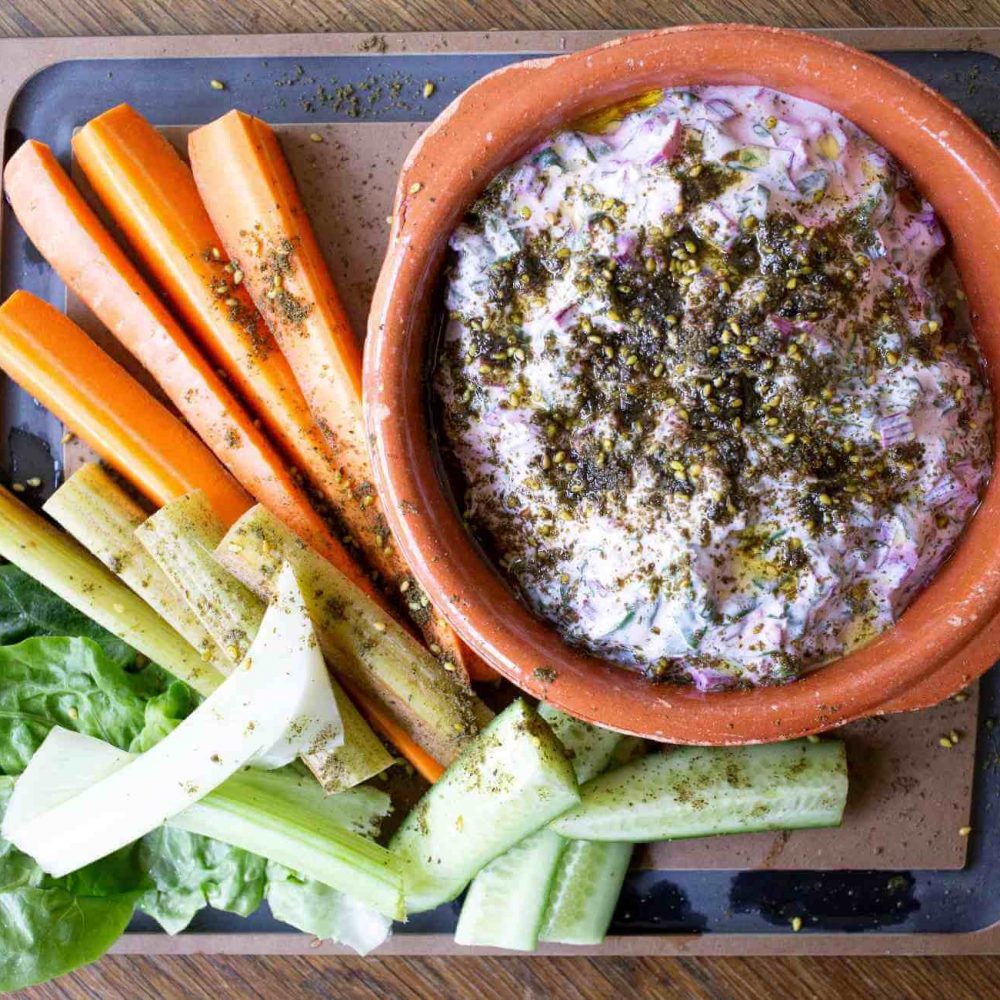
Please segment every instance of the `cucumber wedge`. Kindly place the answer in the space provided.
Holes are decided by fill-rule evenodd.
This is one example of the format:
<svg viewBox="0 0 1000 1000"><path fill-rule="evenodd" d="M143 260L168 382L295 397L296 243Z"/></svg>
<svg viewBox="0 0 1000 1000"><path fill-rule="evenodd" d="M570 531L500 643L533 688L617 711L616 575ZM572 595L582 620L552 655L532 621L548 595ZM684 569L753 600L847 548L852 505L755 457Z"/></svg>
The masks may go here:
<svg viewBox="0 0 1000 1000"><path fill-rule="evenodd" d="M552 730L527 703L518 699L499 715L470 743L460 757L412 809L392 839L390 849L403 862L407 912L422 912L454 898L486 864L580 801L574 772Z"/></svg>
<svg viewBox="0 0 1000 1000"><path fill-rule="evenodd" d="M769 745L734 747L684 747L648 756L593 779L583 787L581 804L558 818L551 828L567 838L635 843L742 832L836 826L841 822L848 786L844 743L834 740L813 743L801 740Z"/></svg>
<svg viewBox="0 0 1000 1000"><path fill-rule="evenodd" d="M538 939L549 942L576 945L596 945L603 941L612 918L629 865L633 847L630 843L607 842L574 840L570 842L560 858L549 893L548 904Z"/></svg>
<svg viewBox="0 0 1000 1000"><path fill-rule="evenodd" d="M516 845L487 865L474 879L464 901L455 939L458 944L499 947L531 952L536 947L551 887L556 879L560 861L568 842L550 830L543 830ZM572 764L578 782L586 781L611 764L625 738L621 734L582 722L546 704L538 707L539 714L550 726Z"/></svg>
<svg viewBox="0 0 1000 1000"><path fill-rule="evenodd" d="M573 766L577 781L581 785L602 772L612 763L620 746L626 738L618 732L589 724L566 714L550 705L543 703L538 706L538 713L548 724L562 745Z"/></svg>
<svg viewBox="0 0 1000 1000"><path fill-rule="evenodd" d="M536 946L550 888L561 856L568 842L550 830L544 829L527 838L490 862L473 880L465 899L455 934L455 942L462 945L497 947L522 951L533 951Z"/></svg>

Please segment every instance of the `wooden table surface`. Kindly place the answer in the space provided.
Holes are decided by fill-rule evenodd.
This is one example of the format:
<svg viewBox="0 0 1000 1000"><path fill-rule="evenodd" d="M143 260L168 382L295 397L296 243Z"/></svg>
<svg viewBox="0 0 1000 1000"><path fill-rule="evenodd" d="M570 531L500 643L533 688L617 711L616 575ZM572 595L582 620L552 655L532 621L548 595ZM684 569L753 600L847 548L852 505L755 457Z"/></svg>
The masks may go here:
<svg viewBox="0 0 1000 1000"><path fill-rule="evenodd" d="M335 996L340 1000L479 997L485 1000L504 998L674 997L701 1000L761 998L868 1000L872 998L978 1000L997 995L1000 958L711 959L459 958L179 957L140 958L111 957L59 981L19 994L31 998L92 997L101 1000L256 997L289 1000ZM220 0L0 0L0 36L447 30L642 28L687 22L739 20L800 27L943 26L1000 26L1000 0L597 0L524 1L514 0Z"/></svg>

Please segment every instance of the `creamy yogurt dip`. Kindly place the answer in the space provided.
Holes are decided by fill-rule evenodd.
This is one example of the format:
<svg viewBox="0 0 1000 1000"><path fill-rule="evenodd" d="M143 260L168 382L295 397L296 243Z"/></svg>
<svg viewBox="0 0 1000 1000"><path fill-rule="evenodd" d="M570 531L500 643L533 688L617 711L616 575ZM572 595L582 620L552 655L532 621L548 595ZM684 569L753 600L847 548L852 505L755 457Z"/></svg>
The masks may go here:
<svg viewBox="0 0 1000 1000"><path fill-rule="evenodd" d="M850 122L814 103L756 87L702 87L652 94L617 121L595 120L544 142L493 180L452 237L446 292L447 315L433 379L445 441L464 480L466 515L526 602L574 644L655 678L694 683L701 690L785 682L888 629L953 548L990 474L992 406L974 339L959 322L961 291L937 277L944 237L932 210L885 151Z"/></svg>

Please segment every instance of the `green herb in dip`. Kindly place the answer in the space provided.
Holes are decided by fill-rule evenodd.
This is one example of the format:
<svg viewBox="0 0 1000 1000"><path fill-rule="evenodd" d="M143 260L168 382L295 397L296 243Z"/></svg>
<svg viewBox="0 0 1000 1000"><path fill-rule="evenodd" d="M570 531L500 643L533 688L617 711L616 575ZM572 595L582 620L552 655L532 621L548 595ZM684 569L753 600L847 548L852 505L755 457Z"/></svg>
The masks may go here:
<svg viewBox="0 0 1000 1000"><path fill-rule="evenodd" d="M453 235L446 295L447 320L434 378L446 440L464 480L467 515L529 607L556 625L568 641L654 677L693 683L702 689L784 682L887 629L949 554L990 474L991 404L975 343L961 319L961 291L937 277L944 239L932 210L885 151L849 122L819 105L759 88L710 87L671 91L599 134L562 131L496 177Z"/></svg>

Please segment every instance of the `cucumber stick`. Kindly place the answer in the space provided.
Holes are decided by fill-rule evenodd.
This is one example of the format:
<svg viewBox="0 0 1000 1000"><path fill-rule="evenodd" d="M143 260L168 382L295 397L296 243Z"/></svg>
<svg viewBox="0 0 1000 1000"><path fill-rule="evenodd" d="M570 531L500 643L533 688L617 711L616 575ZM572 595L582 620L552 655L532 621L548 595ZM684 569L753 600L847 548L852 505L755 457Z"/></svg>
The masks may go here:
<svg viewBox="0 0 1000 1000"><path fill-rule="evenodd" d="M497 947L525 951L535 950L552 886L561 870L560 863L569 842L551 830L542 830L516 845L487 865L473 880L463 904L455 939L458 944ZM543 703L537 710L561 743L580 783L603 771L613 760L624 738L621 734L579 721Z"/></svg>
<svg viewBox="0 0 1000 1000"><path fill-rule="evenodd" d="M603 941L612 918L629 865L633 849L631 843L573 840L561 854L549 891L547 907L538 940L573 945L596 945Z"/></svg>
<svg viewBox="0 0 1000 1000"><path fill-rule="evenodd" d="M455 943L473 946L491 946L513 950L530 951L535 949L549 893L561 856L569 842L549 829L543 829L520 842L486 865L473 880L465 898L455 934Z"/></svg>
<svg viewBox="0 0 1000 1000"><path fill-rule="evenodd" d="M183 595L189 606L234 667L240 661L257 635L266 607L265 603L217 561L215 551L225 534L225 527L200 491L193 491L163 506L136 531L136 536L157 564ZM344 730L344 744L325 752L307 753L302 758L327 793L338 792L369 779L392 765L393 759L331 675L331 682ZM303 587L308 591L308 584L296 573Z"/></svg>
<svg viewBox="0 0 1000 1000"><path fill-rule="evenodd" d="M97 463L86 463L61 485L42 507L47 513L145 601L171 626L199 651L205 661L223 673L229 673L231 665L189 606L180 592L135 537L135 531L149 516L149 512L105 469Z"/></svg>
<svg viewBox="0 0 1000 1000"><path fill-rule="evenodd" d="M391 851L403 862L408 913L426 911L457 896L473 877L492 860L537 831L579 801L576 778L558 740L536 711L522 700L516 700L468 745L460 757L409 813L390 842Z"/></svg>
<svg viewBox="0 0 1000 1000"><path fill-rule="evenodd" d="M581 721L543 702L538 707L539 714L549 725L563 747L572 764L578 782L581 786L611 765L626 737L617 732Z"/></svg>
<svg viewBox="0 0 1000 1000"><path fill-rule="evenodd" d="M731 833L839 826L846 801L848 783L844 744L834 740L816 743L800 740L770 745L707 748L682 747L642 758L591 780L583 787L581 804L558 818L552 828L567 838L636 843Z"/></svg>

